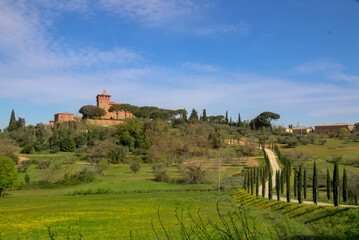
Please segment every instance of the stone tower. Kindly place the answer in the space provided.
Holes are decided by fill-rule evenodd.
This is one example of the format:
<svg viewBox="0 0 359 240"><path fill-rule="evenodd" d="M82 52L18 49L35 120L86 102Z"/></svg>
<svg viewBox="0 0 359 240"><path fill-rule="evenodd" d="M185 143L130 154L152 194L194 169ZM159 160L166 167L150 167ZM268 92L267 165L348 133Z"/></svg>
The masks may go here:
<svg viewBox="0 0 359 240"><path fill-rule="evenodd" d="M105 90L104 90L102 94L98 94L96 98L97 100L97 107L104 109L107 113L110 107L110 101L111 95L108 95Z"/></svg>

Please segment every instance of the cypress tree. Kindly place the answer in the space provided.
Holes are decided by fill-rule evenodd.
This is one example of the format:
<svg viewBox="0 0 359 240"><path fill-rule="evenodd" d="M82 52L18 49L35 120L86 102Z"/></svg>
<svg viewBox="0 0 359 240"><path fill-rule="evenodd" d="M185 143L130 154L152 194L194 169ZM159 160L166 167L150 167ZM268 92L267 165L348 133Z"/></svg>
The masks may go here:
<svg viewBox="0 0 359 240"><path fill-rule="evenodd" d="M268 195L269 200L272 200L273 194L273 187L272 178L272 174L270 168L270 166L268 170L269 176L269 190L268 188L269 192L269 197Z"/></svg>
<svg viewBox="0 0 359 240"><path fill-rule="evenodd" d="M277 197L277 201L280 201L280 171L276 171L276 185Z"/></svg>
<svg viewBox="0 0 359 240"><path fill-rule="evenodd" d="M333 179L333 196L334 204L335 206L339 206L340 198L340 192L339 187L340 189L339 176L339 169L338 162L336 161L334 166Z"/></svg>
<svg viewBox="0 0 359 240"><path fill-rule="evenodd" d="M301 164L299 169L298 176L298 202L301 203L303 202L303 177L302 166Z"/></svg>
<svg viewBox="0 0 359 240"><path fill-rule="evenodd" d="M244 187L245 192L247 188L247 172L245 172L244 181L244 185L243 183Z"/></svg>
<svg viewBox="0 0 359 240"><path fill-rule="evenodd" d="M308 198L307 197L307 176L306 169L304 169L303 184L303 191L304 199Z"/></svg>
<svg viewBox="0 0 359 240"><path fill-rule="evenodd" d="M252 167L251 172L251 178L250 176L251 180L250 179L251 186L251 195L255 194L254 193L254 172Z"/></svg>
<svg viewBox="0 0 359 240"><path fill-rule="evenodd" d="M262 170L262 196L264 199L265 195L266 185L265 183L266 183L265 179L266 181L266 174L265 167L263 167Z"/></svg>
<svg viewBox="0 0 359 240"><path fill-rule="evenodd" d="M294 197L297 197L297 192L298 180L297 171L294 167Z"/></svg>
<svg viewBox="0 0 359 240"><path fill-rule="evenodd" d="M14 110L12 110L10 119L8 127L8 131L10 132L16 130L18 127L18 123L17 123Z"/></svg>
<svg viewBox="0 0 359 240"><path fill-rule="evenodd" d="M285 166L281 172L281 182L280 180L281 188L281 194L284 194L284 184L286 175Z"/></svg>
<svg viewBox="0 0 359 240"><path fill-rule="evenodd" d="M206 109L203 109L203 115L202 113L203 117L202 115L202 121L206 122L207 120Z"/></svg>
<svg viewBox="0 0 359 240"><path fill-rule="evenodd" d="M237 125L239 128L242 124L241 123L241 117L239 112L238 114L238 120Z"/></svg>
<svg viewBox="0 0 359 240"><path fill-rule="evenodd" d="M316 164L316 162L314 162L313 175L313 201L316 205L318 201L318 174Z"/></svg>
<svg viewBox="0 0 359 240"><path fill-rule="evenodd" d="M331 198L331 181L329 169L327 167L327 199L330 200Z"/></svg>
<svg viewBox="0 0 359 240"><path fill-rule="evenodd" d="M225 122L227 125L229 122L228 115L228 111L226 111Z"/></svg>
<svg viewBox="0 0 359 240"><path fill-rule="evenodd" d="M256 176L256 197L259 197L259 185L260 179L259 168L256 168L256 173L257 171Z"/></svg>
<svg viewBox="0 0 359 240"><path fill-rule="evenodd" d="M247 170L247 193L251 192L250 191L250 170Z"/></svg>
<svg viewBox="0 0 359 240"><path fill-rule="evenodd" d="M290 176L291 168L288 167L291 165L287 164L286 177L286 190L287 202L290 202L291 201L290 188Z"/></svg>
<svg viewBox="0 0 359 240"><path fill-rule="evenodd" d="M343 202L346 202L348 198L348 189L347 174L346 170L344 167L343 174Z"/></svg>

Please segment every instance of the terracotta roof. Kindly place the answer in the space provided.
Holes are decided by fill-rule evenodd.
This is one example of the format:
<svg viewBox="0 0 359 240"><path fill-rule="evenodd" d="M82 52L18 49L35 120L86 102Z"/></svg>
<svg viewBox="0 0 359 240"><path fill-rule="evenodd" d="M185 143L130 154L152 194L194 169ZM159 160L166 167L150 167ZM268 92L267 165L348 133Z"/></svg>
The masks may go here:
<svg viewBox="0 0 359 240"><path fill-rule="evenodd" d="M62 112L57 114L68 115L75 115L72 113L66 112Z"/></svg>
<svg viewBox="0 0 359 240"><path fill-rule="evenodd" d="M334 124L328 124L316 125L316 127L317 127L324 126L322 127L329 126L346 126L351 124L341 123L336 123Z"/></svg>

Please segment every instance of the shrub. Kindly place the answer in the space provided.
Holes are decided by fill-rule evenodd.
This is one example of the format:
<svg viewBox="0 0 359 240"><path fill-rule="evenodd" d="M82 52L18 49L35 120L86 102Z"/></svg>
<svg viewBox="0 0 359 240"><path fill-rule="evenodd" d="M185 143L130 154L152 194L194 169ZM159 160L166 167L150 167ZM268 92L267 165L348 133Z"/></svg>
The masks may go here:
<svg viewBox="0 0 359 240"><path fill-rule="evenodd" d="M165 165L159 164L157 164L153 166L152 169L155 176L155 178L154 180L158 182L169 182L169 176L167 174L167 169L163 166Z"/></svg>
<svg viewBox="0 0 359 240"><path fill-rule="evenodd" d="M61 168L61 164L59 163L57 163L53 165L53 170L60 170Z"/></svg>
<svg viewBox="0 0 359 240"><path fill-rule="evenodd" d="M332 155L332 162L334 162L338 161L338 162L342 161L343 157L342 155Z"/></svg>
<svg viewBox="0 0 359 240"><path fill-rule="evenodd" d="M60 151L60 148L56 146L55 146L50 149L50 153L54 154Z"/></svg>
<svg viewBox="0 0 359 240"><path fill-rule="evenodd" d="M76 147L76 141L75 143L74 139L67 137L69 138L64 138L60 140L60 150L64 152L71 152L75 151Z"/></svg>
<svg viewBox="0 0 359 240"><path fill-rule="evenodd" d="M66 165L70 165L75 163L76 159L77 158L71 157L65 157L65 158L61 163L61 164Z"/></svg>
<svg viewBox="0 0 359 240"><path fill-rule="evenodd" d="M66 174L61 182L62 184L67 185L73 185L83 183L89 183L95 181L95 177L96 175L94 171L87 168L85 168L80 171L76 173L70 175Z"/></svg>
<svg viewBox="0 0 359 240"><path fill-rule="evenodd" d="M318 141L319 144L323 145L327 142L326 138L319 138Z"/></svg>
<svg viewBox="0 0 359 240"><path fill-rule="evenodd" d="M25 160L23 161L22 161L20 166L17 167L17 170L19 173L26 172L31 163L31 160Z"/></svg>
<svg viewBox="0 0 359 240"><path fill-rule="evenodd" d="M34 153L34 148L32 144L29 143L25 145L22 150L21 153L29 154Z"/></svg>
<svg viewBox="0 0 359 240"><path fill-rule="evenodd" d="M296 137L292 136L293 137L286 137L285 142L289 148L292 148L298 145L298 139Z"/></svg>
<svg viewBox="0 0 359 240"><path fill-rule="evenodd" d="M182 171L183 176L184 178L184 182L190 184L200 184L205 182L205 177L207 173L207 171L203 169L202 165L199 165L193 164L191 165L185 166Z"/></svg>
<svg viewBox="0 0 359 240"><path fill-rule="evenodd" d="M329 138L333 138L337 137L337 134L335 132L331 132L328 134Z"/></svg>
<svg viewBox="0 0 359 240"><path fill-rule="evenodd" d="M139 162L135 162L131 164L130 167L131 171L135 173L137 173L140 169L140 163Z"/></svg>
<svg viewBox="0 0 359 240"><path fill-rule="evenodd" d="M45 161L43 161L38 163L37 169L42 169L40 170L47 169L50 167L51 161L49 160Z"/></svg>
<svg viewBox="0 0 359 240"><path fill-rule="evenodd" d="M29 184L30 182L30 177L28 173L26 173L24 179L26 184Z"/></svg>
<svg viewBox="0 0 359 240"><path fill-rule="evenodd" d="M108 161L104 159L103 159L97 163L97 167L98 171L101 175L105 175L106 170L108 167Z"/></svg>

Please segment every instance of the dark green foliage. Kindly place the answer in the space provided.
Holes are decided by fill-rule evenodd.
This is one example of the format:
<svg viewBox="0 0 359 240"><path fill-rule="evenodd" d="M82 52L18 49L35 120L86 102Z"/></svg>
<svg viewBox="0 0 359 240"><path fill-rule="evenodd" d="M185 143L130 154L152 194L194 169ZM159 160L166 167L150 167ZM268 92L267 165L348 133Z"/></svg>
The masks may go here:
<svg viewBox="0 0 359 240"><path fill-rule="evenodd" d="M43 161L38 163L37 169L42 169L40 170L48 169L50 167L51 161L49 160L47 161Z"/></svg>
<svg viewBox="0 0 359 240"><path fill-rule="evenodd" d="M17 167L17 171L20 173L26 172L28 168L31 164L31 160L23 160L20 165L20 166Z"/></svg>
<svg viewBox="0 0 359 240"><path fill-rule="evenodd" d="M298 202L301 203L303 202L303 177L302 166L301 164L298 172Z"/></svg>
<svg viewBox="0 0 359 240"><path fill-rule="evenodd" d="M99 118L105 115L106 115L106 111L103 109L96 106L91 105L87 105L82 107L81 107L79 111L83 116L84 119L89 118Z"/></svg>
<svg viewBox="0 0 359 240"><path fill-rule="evenodd" d="M277 200L280 201L280 183L281 179L280 175L280 171L276 171L276 186Z"/></svg>
<svg viewBox="0 0 359 240"><path fill-rule="evenodd" d="M298 189L297 190L298 186L298 176L297 171L294 167L293 171L294 169L294 197L297 197Z"/></svg>
<svg viewBox="0 0 359 240"><path fill-rule="evenodd" d="M273 196L273 186L272 177L272 173L270 169L270 165L268 168L269 178L269 185L268 183L269 187L269 197L268 195L269 200L272 200Z"/></svg>
<svg viewBox="0 0 359 240"><path fill-rule="evenodd" d="M29 143L25 145L22 150L21 153L30 154L35 152L34 149L33 145L30 143Z"/></svg>
<svg viewBox="0 0 359 240"><path fill-rule="evenodd" d="M318 172L316 164L316 162L314 162L313 175L313 183L312 187L313 191L313 201L316 205L318 202L319 193L318 188Z"/></svg>
<svg viewBox="0 0 359 240"><path fill-rule="evenodd" d="M17 123L14 110L12 110L10 119L9 123L8 128L7 128L9 132L10 132L14 131L18 129L18 123Z"/></svg>
<svg viewBox="0 0 359 240"><path fill-rule="evenodd" d="M254 193L254 173L253 168L251 168L250 173L250 180L251 194L252 196Z"/></svg>
<svg viewBox="0 0 359 240"><path fill-rule="evenodd" d="M280 184L281 194L284 194L284 186L286 179L286 171L285 167L284 167L281 172L280 176L281 176Z"/></svg>
<svg viewBox="0 0 359 240"><path fill-rule="evenodd" d="M28 184L30 183L30 177L28 173L26 173L24 179L25 183Z"/></svg>
<svg viewBox="0 0 359 240"><path fill-rule="evenodd" d="M276 120L280 118L280 115L275 113L269 112L264 112L260 114L257 117L252 120L251 119L250 125L253 130L263 129L262 128L262 127L269 128L271 128L271 122L272 120Z"/></svg>
<svg viewBox="0 0 359 240"><path fill-rule="evenodd" d="M303 178L303 196L305 200L307 197L307 173L306 169L304 169Z"/></svg>
<svg viewBox="0 0 359 240"><path fill-rule="evenodd" d="M286 190L287 202L290 202L291 200L290 189L291 191L290 182L290 178L291 172L290 174L291 170L289 162L287 165L286 176Z"/></svg>
<svg viewBox="0 0 359 240"><path fill-rule="evenodd" d="M340 190L339 173L339 169L338 162L335 162L334 166L333 179L333 196L334 204L335 206L339 206L340 200Z"/></svg>
<svg viewBox="0 0 359 240"><path fill-rule="evenodd" d="M329 169L327 169L327 179L326 183L327 181L326 187L327 185L327 199L330 200L331 198L331 179Z"/></svg>
<svg viewBox="0 0 359 240"><path fill-rule="evenodd" d="M85 168L80 171L76 173L70 175L66 174L65 175L61 183L65 185L74 185L82 183L89 183L95 181L95 177L96 175L95 171Z"/></svg>
<svg viewBox="0 0 359 240"><path fill-rule="evenodd" d="M259 168L255 168L256 172L256 196L259 197L259 189L260 179Z"/></svg>
<svg viewBox="0 0 359 240"><path fill-rule="evenodd" d="M247 188L247 172L245 172L244 175L244 180L243 187L246 192Z"/></svg>
<svg viewBox="0 0 359 240"><path fill-rule="evenodd" d="M216 131L210 133L208 138L209 140L209 142L212 148L217 149L221 148L223 144L222 141L222 136L218 130L214 130Z"/></svg>
<svg viewBox="0 0 359 240"><path fill-rule="evenodd" d="M250 175L250 170L247 170L247 193L251 192L250 191L250 180L251 182Z"/></svg>
<svg viewBox="0 0 359 240"><path fill-rule="evenodd" d="M225 120L225 124L228 124L229 122L228 115L228 111L226 111Z"/></svg>
<svg viewBox="0 0 359 240"><path fill-rule="evenodd" d="M266 171L265 169L267 168L263 167L262 170L262 197L265 197L266 186L265 182L266 184Z"/></svg>
<svg viewBox="0 0 359 240"><path fill-rule="evenodd" d="M74 139L70 137L64 137L66 138L62 138L59 143L59 147L61 151L66 152L71 152L75 151L76 147L76 143Z"/></svg>
<svg viewBox="0 0 359 240"><path fill-rule="evenodd" d="M237 127L241 127L242 125L240 113L238 113L238 118Z"/></svg>
<svg viewBox="0 0 359 240"><path fill-rule="evenodd" d="M202 120L203 122L207 122L208 118L207 119L206 109L203 109L203 113Z"/></svg>
<svg viewBox="0 0 359 240"><path fill-rule="evenodd" d="M348 198L348 186L347 173L345 168L344 167L343 174L343 189L342 187L343 191L343 201L346 202Z"/></svg>
<svg viewBox="0 0 359 240"><path fill-rule="evenodd" d="M197 123L198 121L198 114L196 110L194 109L193 108L190 116L188 119L189 122L192 123Z"/></svg>
<svg viewBox="0 0 359 240"><path fill-rule="evenodd" d="M139 119L126 119L126 124L122 124L117 126L117 130L115 134L115 136L118 140L120 145L128 146L130 150L141 147L146 145L146 141L144 133L144 127L143 122Z"/></svg>

